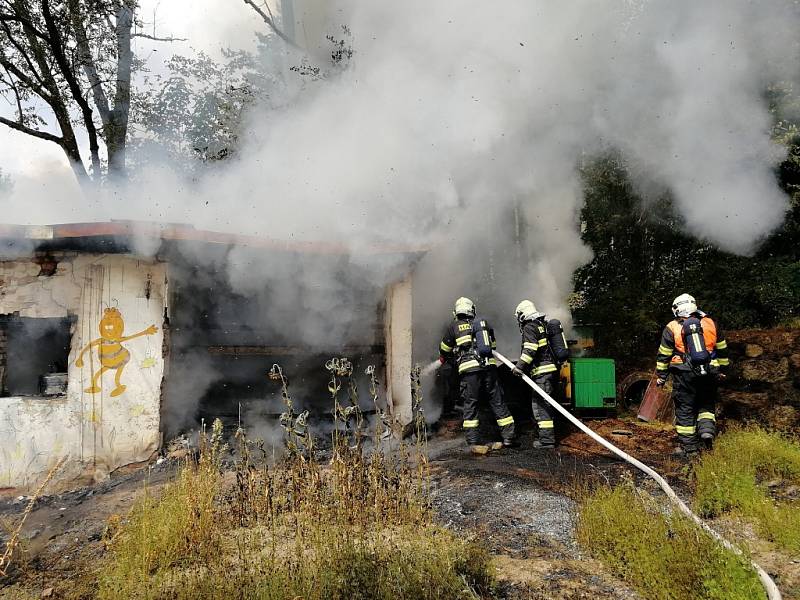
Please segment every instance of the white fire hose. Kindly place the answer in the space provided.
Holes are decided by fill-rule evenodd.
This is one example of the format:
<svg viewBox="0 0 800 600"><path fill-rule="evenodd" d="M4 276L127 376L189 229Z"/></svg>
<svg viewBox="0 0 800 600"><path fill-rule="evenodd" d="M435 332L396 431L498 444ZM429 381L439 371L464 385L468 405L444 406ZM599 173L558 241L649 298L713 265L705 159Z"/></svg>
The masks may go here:
<svg viewBox="0 0 800 600"><path fill-rule="evenodd" d="M729 542L691 511L687 505L680 499L664 478L651 468L623 451L599 435L584 424L557 402L532 380L523 373L522 378L528 385L554 408L578 428L604 447L643 472L656 481L664 492L678 508L725 547L736 554L742 556L741 550ZM751 565L756 571L767 593L769 600L781 600L781 594L771 577L755 562L751 561ZM515 365L499 352L494 351L494 355L509 368L513 369Z"/></svg>
<svg viewBox="0 0 800 600"><path fill-rule="evenodd" d="M726 540L690 510L688 506L680 499L664 478L651 468L623 451L599 435L584 424L557 402L532 380L523 373L522 380L569 421L601 445L655 480L670 500L699 526L707 532L726 548L739 556L743 556L740 549ZM781 600L781 593L772 579L756 562L750 561L752 566L756 571L767 593L769 600ZM499 352L494 351L494 356L511 369L513 369L515 365ZM439 362L432 363L424 370L425 374L429 373L439 366Z"/></svg>

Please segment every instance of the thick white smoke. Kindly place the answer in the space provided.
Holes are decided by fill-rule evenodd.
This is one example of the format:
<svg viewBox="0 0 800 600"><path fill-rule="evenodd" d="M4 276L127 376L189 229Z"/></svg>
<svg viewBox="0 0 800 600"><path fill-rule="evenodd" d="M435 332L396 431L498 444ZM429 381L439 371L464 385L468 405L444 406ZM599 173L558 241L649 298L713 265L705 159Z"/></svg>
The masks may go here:
<svg viewBox="0 0 800 600"><path fill-rule="evenodd" d="M249 115L239 156L195 182L182 182L166 168L138 180L150 182L147 189L123 190L110 199L36 193L36 185L24 181L2 205L6 222L45 222L127 218L190 222L200 227L292 239L343 240L357 252L369 243L400 243L434 248L420 267L418 291L428 298L418 313L422 318L446 318L449 303L460 294L485 295L490 315L508 321L515 302L529 296L548 313L563 317L574 269L591 257L579 240L578 214L583 201L578 166L584 157L611 148L623 151L643 187L670 190L690 232L735 252L747 252L781 221L787 203L771 173L782 154L769 140L770 115L762 94L768 82L795 79L798 60L795 36L800 21L794 3L781 1L610 0L602 3L517 0L494 4L469 0L337 3L330 30L346 23L352 31L356 53L349 68L339 76L309 86L285 108L257 107ZM232 268L232 283L251 287L255 283ZM368 273L380 273L384 266L379 260ZM221 13L237 9L226 2Z"/></svg>

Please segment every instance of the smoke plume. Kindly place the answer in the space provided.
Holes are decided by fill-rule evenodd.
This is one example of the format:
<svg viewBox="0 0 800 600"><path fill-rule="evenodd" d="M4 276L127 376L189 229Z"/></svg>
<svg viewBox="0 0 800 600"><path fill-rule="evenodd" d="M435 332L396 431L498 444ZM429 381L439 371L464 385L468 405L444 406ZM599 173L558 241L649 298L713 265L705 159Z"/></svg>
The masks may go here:
<svg viewBox="0 0 800 600"><path fill-rule="evenodd" d="M359 314L346 314L358 289L374 292L403 269L396 256L368 256L370 243L430 248L415 274L415 343L421 360L433 354L452 301L460 295L471 295L501 331L501 347L515 343L511 313L518 300L528 296L546 313L567 319L565 303L574 269L592 257L580 240L579 212L582 204L581 160L611 149L624 153L641 190L668 190L691 233L733 252L748 253L781 222L787 203L772 174L783 153L770 140L771 117L763 94L768 83L796 79L798 12L792 1L611 0L603 3L517 0L496 4L466 0L370 2L339 2L329 16L331 33L345 23L353 33L355 55L341 74L304 85L296 96L255 108L248 114L238 157L186 182L168 164L139 178L148 185L94 197L75 191L54 196L53 176L22 182L2 205L7 222L49 222L121 218L189 222L199 227L287 239L337 240L352 247L352 288L344 289L339 271L308 267L290 271L266 255L255 270L241 252L227 256L230 285L246 295L279 277L292 278L291 285L273 285L271 306L282 315L302 304L305 318L293 331L308 342L331 334L330 312L357 324Z"/></svg>

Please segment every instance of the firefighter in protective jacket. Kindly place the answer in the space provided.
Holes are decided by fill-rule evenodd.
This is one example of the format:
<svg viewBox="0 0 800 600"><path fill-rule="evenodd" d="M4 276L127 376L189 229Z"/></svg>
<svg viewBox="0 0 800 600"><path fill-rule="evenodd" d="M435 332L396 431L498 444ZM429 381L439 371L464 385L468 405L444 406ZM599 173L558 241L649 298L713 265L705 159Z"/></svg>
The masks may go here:
<svg viewBox="0 0 800 600"><path fill-rule="evenodd" d="M493 356L481 357L476 350L475 328L475 305L470 299L462 297L456 301L453 312L454 319L447 330L440 344L440 361L444 363L447 359L454 358L458 369L460 393L463 401L463 425L467 443L471 446L478 446L480 442L479 427L479 411L481 397L485 395L500 428L504 446L514 445L514 420L504 401L501 387L498 380L496 360ZM480 334L485 333L491 348L495 348L496 344L493 329L481 318L482 328Z"/></svg>
<svg viewBox="0 0 800 600"><path fill-rule="evenodd" d="M522 336L521 354L512 373L517 376L528 375L548 394L553 396L558 388L559 378L558 370L547 339L545 315L537 311L533 301L523 300L517 306L515 314ZM538 438L534 443L535 447L553 448L555 443L554 415L553 410L546 401L534 392L532 402L533 415L538 424Z"/></svg>
<svg viewBox="0 0 800 600"><path fill-rule="evenodd" d="M675 453L684 455L699 450L701 441L704 445L710 446L716 433L715 410L718 393L718 382L723 379L729 364L727 345L722 329L712 318L698 309L695 299L690 294L683 294L674 300L672 310L675 317L664 329L656 361L658 379L657 384L662 387L670 374L673 378L673 391L672 396L675 407L676 430L680 446ZM688 339L685 326L691 321L697 331L702 330L702 340L698 335L696 341ZM705 352L706 359L702 361L693 360L690 353L693 342Z"/></svg>

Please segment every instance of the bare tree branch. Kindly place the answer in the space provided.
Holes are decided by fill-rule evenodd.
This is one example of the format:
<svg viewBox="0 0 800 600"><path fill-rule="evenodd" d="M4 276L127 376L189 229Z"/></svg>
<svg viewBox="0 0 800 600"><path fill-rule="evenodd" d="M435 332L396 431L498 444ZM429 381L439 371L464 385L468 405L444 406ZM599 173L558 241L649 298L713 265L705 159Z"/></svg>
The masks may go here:
<svg viewBox="0 0 800 600"><path fill-rule="evenodd" d="M37 130L26 126L21 123L0 116L0 123L1 123L15 130L40 139L53 142L63 147L64 139L49 133Z"/></svg>
<svg viewBox="0 0 800 600"><path fill-rule="evenodd" d="M18 119L21 124L23 122L24 114L22 103L18 87L15 83L8 70L9 69L5 69L6 74L9 78L8 80L4 78L0 78L0 81L4 81L13 92L15 99L17 107L18 115Z"/></svg>
<svg viewBox="0 0 800 600"><path fill-rule="evenodd" d="M267 6L267 12L256 4L254 0L243 0L244 3L252 7L273 32L288 44L296 49L303 50L277 26L268 5Z"/></svg>
<svg viewBox="0 0 800 600"><path fill-rule="evenodd" d="M155 41L164 42L172 42L187 41L189 38L165 37L160 37L139 32L133 33L131 35L132 38L143 38Z"/></svg>

